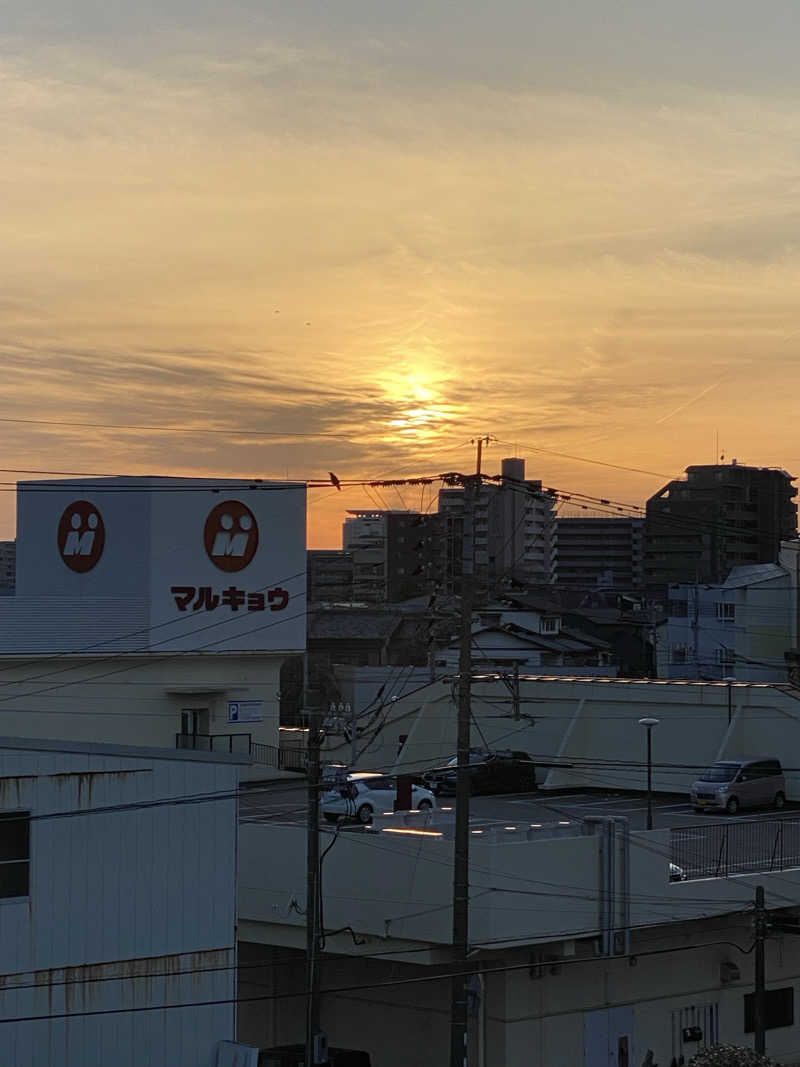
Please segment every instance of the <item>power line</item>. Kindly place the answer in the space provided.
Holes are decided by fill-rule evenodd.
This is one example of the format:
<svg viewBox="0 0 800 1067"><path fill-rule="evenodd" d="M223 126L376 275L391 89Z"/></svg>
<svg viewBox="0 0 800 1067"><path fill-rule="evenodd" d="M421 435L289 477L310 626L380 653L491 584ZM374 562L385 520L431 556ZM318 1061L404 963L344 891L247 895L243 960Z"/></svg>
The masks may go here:
<svg viewBox="0 0 800 1067"><path fill-rule="evenodd" d="M556 457L622 471L643 474L660 478L672 479L672 476L662 473L588 458L565 453L523 442L510 442L498 438L498 443L512 447L516 450L518 446L531 451L551 455Z"/></svg>
<svg viewBox="0 0 800 1067"><path fill-rule="evenodd" d="M294 992L279 992L246 997L238 996L211 1000L139 1006L111 1009L97 1009L4 1018L0 1018L0 1025L6 1024L59 1019L68 1019L125 1014L138 1014L142 1012L201 1007L291 999L305 997L305 990ZM455 970L382 982L329 987L320 990L321 995L327 995L412 985L453 979L465 973L463 968ZM730 946L733 942L725 941L679 946L666 949L643 950L635 953L638 958L695 950L720 945ZM481 974L509 973L521 970L530 970L532 964L529 960L523 963L481 968ZM609 962L620 957L587 957L562 959L558 961L560 965ZM751 951L734 944L742 953ZM655 924L648 924L641 929L651 929ZM508 944L507 938L501 943Z"/></svg>
<svg viewBox="0 0 800 1067"><path fill-rule="evenodd" d="M241 436L271 438L335 438L350 442L354 440L351 435L331 432L270 431L232 427L224 429L204 426L193 427L169 425L139 425L129 424L77 422L62 420L49 420L0 417L0 423L47 426L83 429L109 429L121 432L164 432L194 434L204 436L209 434L228 436Z"/></svg>

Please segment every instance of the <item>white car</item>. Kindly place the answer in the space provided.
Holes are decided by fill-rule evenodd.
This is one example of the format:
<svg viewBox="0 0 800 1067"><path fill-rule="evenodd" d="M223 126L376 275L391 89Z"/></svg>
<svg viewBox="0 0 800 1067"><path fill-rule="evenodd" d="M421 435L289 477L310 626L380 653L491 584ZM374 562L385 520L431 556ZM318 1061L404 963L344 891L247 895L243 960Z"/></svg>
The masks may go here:
<svg viewBox="0 0 800 1067"><path fill-rule="evenodd" d="M343 818L354 819L365 825L371 822L375 813L393 812L397 788L396 779L374 772L361 772L348 775L343 784L324 793L321 798L321 811L326 821L334 823ZM421 811L432 810L436 805L434 794L429 790L414 784L412 788L412 807Z"/></svg>

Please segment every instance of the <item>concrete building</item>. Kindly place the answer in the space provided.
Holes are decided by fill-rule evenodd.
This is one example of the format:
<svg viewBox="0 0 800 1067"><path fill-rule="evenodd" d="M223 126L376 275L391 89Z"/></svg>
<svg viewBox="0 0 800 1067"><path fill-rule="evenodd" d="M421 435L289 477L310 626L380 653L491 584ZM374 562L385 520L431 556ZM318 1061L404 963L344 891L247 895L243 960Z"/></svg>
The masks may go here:
<svg viewBox="0 0 800 1067"><path fill-rule="evenodd" d="M789 686L737 682L732 685L732 722L728 724L728 685L721 683L534 677L521 679L521 714L515 716L502 678L476 677L473 698L473 738L483 744L534 753L541 772L538 808L551 806L550 819L531 822L527 797L508 798L510 820L471 823L469 887L469 1062L489 1067L637 1067L646 1060L668 1066L720 1041L752 1045L754 981L752 907L756 885L763 885L773 930L766 943L768 1054L782 1064L798 1064L800 1043L795 1013L800 967L794 936L777 928L800 929L800 872L796 817L713 821L677 812L671 829L633 830L625 813L633 802L617 792L645 786L643 713L660 720L654 732L655 789L673 794L687 789L700 765L745 753L794 751L800 741L800 695ZM323 897L326 934L321 970L321 1023L331 1044L368 1050L381 1067L420 1067L448 1061L450 979L455 959L452 942L453 816L444 809L436 813L380 814L370 828L324 837ZM254 818L241 828L240 926L241 996L267 996L273 1010L242 1004L238 1038L256 1047L302 1040L304 922L301 914L306 858L305 828ZM368 765L416 774L454 752L456 731L451 678L400 699L372 738ZM581 818L564 818L563 806L586 786ZM788 796L800 800L800 773L788 766ZM745 845L728 864L719 862L738 839ZM395 757L399 729L408 739Z"/></svg>
<svg viewBox="0 0 800 1067"><path fill-rule="evenodd" d="M13 591L15 586L16 574L16 541L2 541L0 544L0 595L5 591Z"/></svg>
<svg viewBox="0 0 800 1067"><path fill-rule="evenodd" d="M350 510L343 526L343 549L351 554L353 561L353 599L358 602L373 603L393 603L405 601L431 591L440 580L446 546L440 516L411 511Z"/></svg>
<svg viewBox="0 0 800 1067"><path fill-rule="evenodd" d="M607 588L629 591L641 589L644 584L644 519L603 517L583 518L568 517L556 519L556 564L555 579L558 584L586 589Z"/></svg>
<svg viewBox="0 0 800 1067"><path fill-rule="evenodd" d="M796 623L796 590L792 573L778 564L733 567L725 583L717 585L674 585L669 588L667 621L658 632L658 676L665 678L717 678L734 677L741 680L784 682L788 680L787 652L794 646L793 633Z"/></svg>
<svg viewBox="0 0 800 1067"><path fill-rule="evenodd" d="M0 742L1 807L0 816L0 1020L4 1065L46 1067L163 1067L216 1067L219 1047L235 1038L236 960L237 797L240 763L238 757L148 748L2 738Z"/></svg>
<svg viewBox="0 0 800 1067"><path fill-rule="evenodd" d="M285 659L305 650L306 614L305 486L192 479L118 479L20 483L18 494L18 559L16 596L0 598L0 657L4 679L0 693L0 733L249 752L263 764L257 775L278 773L280 672Z"/></svg>
<svg viewBox="0 0 800 1067"><path fill-rule="evenodd" d="M660 587L676 583L723 583L734 566L777 562L781 541L797 538L797 507L793 499L797 494L793 477L783 470L743 466L734 461L728 465L697 465L686 468L686 479L671 481L647 502L645 543L645 577L649 586Z"/></svg>
<svg viewBox="0 0 800 1067"><path fill-rule="evenodd" d="M541 480L525 479L525 459L509 458L502 460L501 471L506 481L500 483L484 482L477 495L473 521L475 575L480 588L501 587L515 581L544 584L552 582L555 576L555 502L553 497L543 491ZM458 521L463 514L463 489L446 487L439 492L439 513L454 520L453 537L459 538ZM455 560L461 558L461 545L457 542L450 551Z"/></svg>
<svg viewBox="0 0 800 1067"><path fill-rule="evenodd" d="M713 877L671 883L668 872L674 841L671 830L627 832L623 819L589 824L572 837L556 836L554 828L501 830L472 837L470 848L470 996L468 1061L486 1067L638 1067L651 1049L655 1064L687 1063L695 1052L719 1041L752 1044L752 903L756 884L763 884L772 918L797 919L800 888L798 870L746 872L733 879ZM448 1062L450 975L453 970L451 915L453 842L440 821L415 830L386 822L378 829L340 835L326 860L323 890L326 921L336 933L327 936L321 968L321 1022L331 1044L366 1049L381 1067L421 1067ZM269 996L274 1010L243 1003L239 1019L240 1040L255 1047L302 1040L304 983L302 945L305 933L302 917L290 906L304 877L305 843L301 828L252 823L243 826L240 901L241 996ZM793 1006L800 983L800 964L790 936L770 938L767 947L768 1000L774 1005L766 1049L782 1063L797 1064L800 1047ZM331 844L333 831L323 834L323 848ZM269 861L275 853L284 857L281 866Z"/></svg>
<svg viewBox="0 0 800 1067"><path fill-rule="evenodd" d="M644 737L637 720L647 714L661 720L654 737L654 789L666 792L687 792L696 770L715 760L762 752L782 754L800 743L800 689L779 683L638 679L520 672L520 717L516 719L502 672L476 673L472 701L474 736L488 747L512 748L529 752L547 766L539 776L540 789L606 788L611 789L641 789L645 786ZM444 677L394 703L375 731L361 769L391 768L393 772L418 774L428 767L440 765L456 752L456 718L451 675ZM800 800L800 773L788 762L789 795ZM732 719L728 722L729 693ZM687 755L687 737L692 747Z"/></svg>
<svg viewBox="0 0 800 1067"><path fill-rule="evenodd" d="M351 603L354 599L354 562L352 553L341 550L311 550L307 552L308 570L308 604L325 603Z"/></svg>

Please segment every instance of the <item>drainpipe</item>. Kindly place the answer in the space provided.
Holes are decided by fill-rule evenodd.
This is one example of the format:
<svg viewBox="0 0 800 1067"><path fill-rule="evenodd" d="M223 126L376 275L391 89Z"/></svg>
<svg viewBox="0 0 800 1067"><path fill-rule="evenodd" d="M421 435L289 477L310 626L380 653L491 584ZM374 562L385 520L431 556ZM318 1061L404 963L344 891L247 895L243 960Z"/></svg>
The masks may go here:
<svg viewBox="0 0 800 1067"><path fill-rule="evenodd" d="M486 1067L486 1027L487 1015L486 992L487 983L486 976L482 973L478 974L480 997L480 1004L478 1018L478 1067Z"/></svg>

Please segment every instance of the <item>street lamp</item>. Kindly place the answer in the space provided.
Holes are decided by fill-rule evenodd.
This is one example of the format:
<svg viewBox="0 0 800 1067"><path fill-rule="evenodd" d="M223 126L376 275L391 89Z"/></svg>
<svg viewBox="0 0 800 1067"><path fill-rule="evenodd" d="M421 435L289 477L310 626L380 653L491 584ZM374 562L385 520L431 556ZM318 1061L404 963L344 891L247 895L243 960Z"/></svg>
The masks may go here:
<svg viewBox="0 0 800 1067"><path fill-rule="evenodd" d="M647 829L652 831L653 827L652 802L652 744L651 740L652 728L658 725L660 720L656 718L646 717L638 720L639 724L645 727L647 732Z"/></svg>

